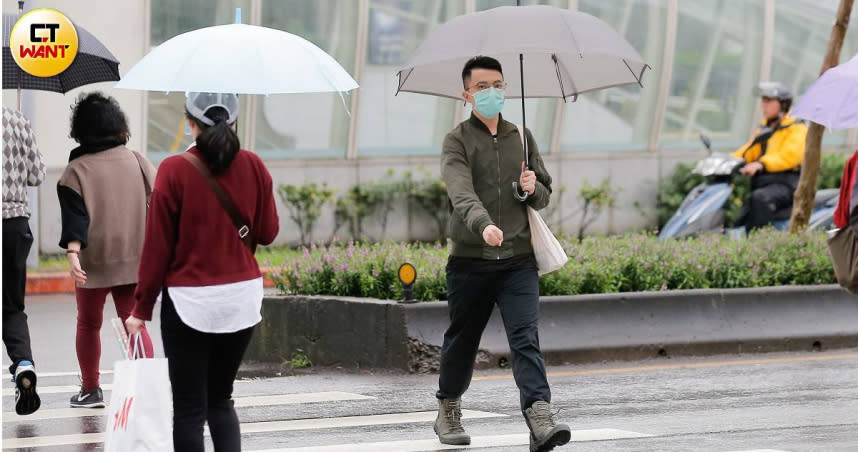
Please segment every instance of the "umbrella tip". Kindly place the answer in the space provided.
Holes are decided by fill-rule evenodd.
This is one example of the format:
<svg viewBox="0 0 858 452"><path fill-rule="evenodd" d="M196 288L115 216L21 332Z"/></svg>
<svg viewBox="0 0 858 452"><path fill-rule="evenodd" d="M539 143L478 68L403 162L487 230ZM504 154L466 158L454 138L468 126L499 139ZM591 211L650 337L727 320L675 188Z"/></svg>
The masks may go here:
<svg viewBox="0 0 858 452"><path fill-rule="evenodd" d="M242 23L242 19L241 8L235 8L235 22L236 24L240 24Z"/></svg>

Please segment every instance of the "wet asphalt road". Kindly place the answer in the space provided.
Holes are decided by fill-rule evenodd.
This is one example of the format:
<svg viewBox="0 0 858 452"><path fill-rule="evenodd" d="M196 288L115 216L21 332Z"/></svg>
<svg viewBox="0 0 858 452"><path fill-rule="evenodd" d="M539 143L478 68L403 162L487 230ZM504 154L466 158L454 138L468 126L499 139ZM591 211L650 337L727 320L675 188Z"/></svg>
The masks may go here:
<svg viewBox="0 0 858 452"><path fill-rule="evenodd" d="M658 360L549 368L555 409L560 409L559 419L571 425L575 442L558 450L581 451L858 451L858 350L839 350L814 353L750 355ZM242 423L244 450L412 450L437 450L431 422L436 405L433 395L437 376L315 368L304 375L246 379L235 386L239 417ZM101 443L83 443L100 439L89 434L102 432L105 420L102 415L79 417L88 412L64 410L72 393L62 386L77 385L73 335L74 304L48 299L36 299L30 306L35 349L41 372L59 372L63 375L41 377L43 407L40 413L54 419L32 419L15 416L9 381L3 381L3 448L22 446L11 450L58 451L102 450ZM518 406L518 393L508 370L480 372L463 400L464 408L484 418L464 420L469 433L488 447L479 450L515 451L526 450L526 428ZM102 368L109 369L108 360L119 356L115 346L106 344ZM39 440L56 444L49 447L29 447ZM103 384L111 383L112 375L103 375ZM303 419L307 422L281 422Z"/></svg>

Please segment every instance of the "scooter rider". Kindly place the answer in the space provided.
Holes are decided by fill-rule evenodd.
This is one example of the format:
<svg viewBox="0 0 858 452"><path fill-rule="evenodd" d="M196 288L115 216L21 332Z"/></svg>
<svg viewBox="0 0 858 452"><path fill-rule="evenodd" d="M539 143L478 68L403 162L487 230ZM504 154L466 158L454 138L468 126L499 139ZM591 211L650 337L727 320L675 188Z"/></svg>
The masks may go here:
<svg viewBox="0 0 858 452"><path fill-rule="evenodd" d="M747 143L738 149L733 155L747 161L740 174L751 177L752 192L737 223L749 231L772 223L783 218L775 218L778 212L792 206L794 193L798 184L800 167L804 157L807 127L788 114L793 99L791 93L784 84L773 82L766 82L758 85L762 104L763 118L761 125L755 131L755 136Z"/></svg>

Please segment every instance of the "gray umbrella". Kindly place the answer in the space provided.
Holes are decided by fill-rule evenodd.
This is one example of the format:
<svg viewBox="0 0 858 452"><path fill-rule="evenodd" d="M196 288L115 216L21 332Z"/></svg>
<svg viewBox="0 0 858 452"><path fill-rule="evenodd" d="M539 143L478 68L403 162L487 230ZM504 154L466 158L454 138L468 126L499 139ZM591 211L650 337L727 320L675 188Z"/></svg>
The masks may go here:
<svg viewBox="0 0 858 452"><path fill-rule="evenodd" d="M634 48L620 35L602 20L585 13L540 5L501 7L457 17L438 27L411 56L408 62L398 73L399 78L398 91L418 93L461 99L461 69L468 60L478 55L486 55L498 59L504 68L519 67L519 71L505 71L505 78L508 84L505 94L505 98L522 98L522 118L524 118L524 98L576 98L580 93L629 84L641 84L643 75L648 66ZM524 160L528 163L528 151L524 148ZM515 189L520 199L527 198Z"/></svg>
<svg viewBox="0 0 858 452"><path fill-rule="evenodd" d="M119 62L104 45L90 33L78 25L74 25L78 35L78 53L73 63L63 72L53 77L37 77L24 72L13 59L9 46L9 41L12 28L21 14L3 14L3 47L2 51L3 67L3 89L30 89L65 93L75 88L88 84L106 81L116 81L120 79L118 67Z"/></svg>

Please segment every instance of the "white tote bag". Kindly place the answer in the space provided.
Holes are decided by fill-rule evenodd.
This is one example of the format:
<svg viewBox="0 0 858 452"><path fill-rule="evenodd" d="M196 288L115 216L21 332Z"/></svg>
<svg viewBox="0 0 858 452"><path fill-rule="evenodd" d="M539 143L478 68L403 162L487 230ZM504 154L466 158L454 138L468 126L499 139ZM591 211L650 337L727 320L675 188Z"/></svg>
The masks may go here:
<svg viewBox="0 0 858 452"><path fill-rule="evenodd" d="M568 261L568 257L561 245L542 218L538 211L529 206L527 208L531 237L531 241L538 267L538 273L540 276L561 269ZM521 127L516 126L524 149L525 143L525 137Z"/></svg>
<svg viewBox="0 0 858 452"><path fill-rule="evenodd" d="M108 452L173 452L171 387L168 374L167 360L151 358L135 359L143 355L142 339L138 333L132 337L133 347L132 359L117 361L114 366L114 384L109 405L104 450Z"/></svg>

